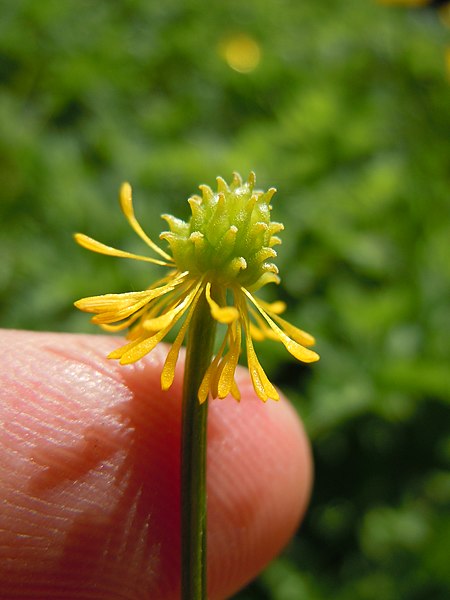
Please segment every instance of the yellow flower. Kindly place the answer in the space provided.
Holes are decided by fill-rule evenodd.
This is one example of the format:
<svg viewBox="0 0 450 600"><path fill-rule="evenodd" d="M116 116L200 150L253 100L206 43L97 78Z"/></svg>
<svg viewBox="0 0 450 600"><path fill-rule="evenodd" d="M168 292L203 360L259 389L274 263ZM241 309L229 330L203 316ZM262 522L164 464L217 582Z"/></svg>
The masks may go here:
<svg viewBox="0 0 450 600"><path fill-rule="evenodd" d="M212 318L228 327L218 351L208 368L198 391L199 402L204 402L210 393L212 398L223 398L231 393L239 401L240 395L234 377L244 336L248 366L255 391L262 400L279 398L278 393L267 377L255 353L253 342L268 338L281 342L296 359L307 363L317 361L320 356L306 347L314 344L314 338L284 320L280 315L286 308L282 302L269 303L256 299L254 292L269 282L279 283L278 269L270 260L277 255L273 247L282 242L275 234L283 229L283 225L270 220L270 201L276 190L272 188L266 192L254 191L255 176L252 172L245 184L237 173L229 186L222 178L217 178L218 190L216 194L206 185L199 186L203 195L189 198L192 215L188 223L169 215L163 215L170 229L159 236L169 243L170 253L163 250L147 236L135 218L132 202L131 186L125 182L120 189L120 206L131 227L159 258L154 258L130 253L107 246L83 234L76 234L75 239L83 247L98 253L150 262L171 269L167 275L143 291L88 297L75 302L75 306L86 312L95 313L92 321L108 331L116 332L128 328L128 343L109 354L107 358L118 359L122 365L134 363L154 349L181 319L182 324L168 353L161 375L162 390L168 390L172 384L179 352L194 312L201 298L206 298Z"/></svg>

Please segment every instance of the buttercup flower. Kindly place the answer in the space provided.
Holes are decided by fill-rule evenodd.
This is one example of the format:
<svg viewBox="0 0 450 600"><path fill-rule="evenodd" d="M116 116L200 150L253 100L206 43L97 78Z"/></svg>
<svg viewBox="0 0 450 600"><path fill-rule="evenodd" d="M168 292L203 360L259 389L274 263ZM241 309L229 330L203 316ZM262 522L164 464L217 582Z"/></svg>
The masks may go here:
<svg viewBox="0 0 450 600"><path fill-rule="evenodd" d="M96 314L91 320L107 331L115 332L129 328L127 344L109 353L108 358L119 360L121 364L134 363L153 350L178 322L182 323L165 361L161 376L161 388L166 391L173 382L177 359L191 319L201 298L206 298L212 318L226 326L226 332L219 349L208 368L198 391L199 402L204 402L210 393L212 398L223 398L230 393L239 401L240 395L234 377L244 337L248 366L255 391L262 400L279 398L278 393L267 377L255 353L253 342L268 338L282 343L296 359L308 363L318 360L319 355L307 347L314 344L314 337L285 321L280 315L286 307L282 302L269 303L256 299L254 293L268 283L279 283L278 269L272 261L276 256L275 246L282 242L277 235L283 228L282 224L270 220L270 201L276 189L272 188L266 192L254 191L255 176L252 172L245 184L237 173L229 185L221 178L217 178L218 189L215 194L207 185L200 186L201 196L194 195L189 199L192 215L188 223L170 215L162 215L171 230L160 233L160 239L168 241L169 251L163 250L146 235L134 215L131 187L127 182L120 189L120 207L131 226L158 258L133 254L104 245L83 234L76 234L75 239L81 246L98 253L144 261L171 268L168 274L143 291L87 297L74 303L82 311Z"/></svg>

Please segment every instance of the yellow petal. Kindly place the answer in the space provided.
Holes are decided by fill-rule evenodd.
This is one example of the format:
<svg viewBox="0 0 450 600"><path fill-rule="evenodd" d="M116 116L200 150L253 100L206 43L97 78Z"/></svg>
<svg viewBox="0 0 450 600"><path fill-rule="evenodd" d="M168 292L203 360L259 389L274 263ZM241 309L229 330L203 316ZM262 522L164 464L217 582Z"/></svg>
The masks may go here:
<svg viewBox="0 0 450 600"><path fill-rule="evenodd" d="M257 279L257 281L247 288L253 292L258 290L266 285L270 283L274 283L279 284L280 282L280 277L272 272L265 272Z"/></svg>
<svg viewBox="0 0 450 600"><path fill-rule="evenodd" d="M254 297L244 288L240 288L256 307L272 329L276 334L278 338L292 355L299 360L306 363L310 363L319 360L319 355L315 352L306 348L290 338L281 330L258 303Z"/></svg>
<svg viewBox="0 0 450 600"><path fill-rule="evenodd" d="M250 324L250 332L252 339L256 340L257 341L262 341L266 339L266 337L263 331L253 323L251 321Z"/></svg>
<svg viewBox="0 0 450 600"><path fill-rule="evenodd" d="M231 391L232 396L239 402L241 398L241 395L238 387L234 379L233 381Z"/></svg>
<svg viewBox="0 0 450 600"><path fill-rule="evenodd" d="M276 315L273 315L274 319L278 322L286 333L294 340L300 344L307 346L311 346L315 344L315 338L308 333L296 327L287 321Z"/></svg>
<svg viewBox="0 0 450 600"><path fill-rule="evenodd" d="M118 324L114 325L108 324L100 324L100 327L105 331L114 333L115 332L122 331L127 328L137 320L145 311L147 307L143 307L143 308L134 313L132 316Z"/></svg>
<svg viewBox="0 0 450 600"><path fill-rule="evenodd" d="M110 352L107 356L108 359L120 359L123 355L123 354L134 347L145 339L147 339L142 336L139 337L139 338L132 341Z"/></svg>
<svg viewBox="0 0 450 600"><path fill-rule="evenodd" d="M174 262L172 257L165 252L146 235L136 218L134 212L132 200L132 190L131 186L127 181L121 185L119 198L122 211L133 229L149 247L170 263Z"/></svg>
<svg viewBox="0 0 450 600"><path fill-rule="evenodd" d="M315 362L319 360L320 356L315 352L307 348L291 339L285 334L280 330L278 334L280 339L280 340L286 348L294 357L303 362L308 363Z"/></svg>
<svg viewBox="0 0 450 600"><path fill-rule="evenodd" d="M299 343L306 346L311 346L315 344L315 338L308 333L296 327L279 316L278 315L285 310L285 302L275 302L271 304L265 302L259 299L257 300L253 297L256 306L256 303L265 310L276 322L280 324L284 331L293 339ZM280 310L279 304L284 305L284 307Z"/></svg>
<svg viewBox="0 0 450 600"><path fill-rule="evenodd" d="M185 336L188 323L184 322L180 330L167 355L161 374L161 389L164 391L168 390L171 386L173 382L175 374L175 370L181 346Z"/></svg>
<svg viewBox="0 0 450 600"><path fill-rule="evenodd" d="M218 385L218 394L219 398L224 398L230 393L234 382L234 376L238 361L241 348L241 327L239 321L234 324L233 338L230 342L230 347L229 351L223 360L223 367L221 364L221 370Z"/></svg>
<svg viewBox="0 0 450 600"><path fill-rule="evenodd" d="M275 400L279 400L279 396L273 385L271 384L258 360L252 344L250 336L246 334L246 342L248 366L254 388L258 396L265 402L270 398Z"/></svg>
<svg viewBox="0 0 450 600"><path fill-rule="evenodd" d="M181 272L175 269L169 272L166 276L158 280L153 282L152 284L148 286L147 290L149 290L157 288L167 284L177 284L187 280L187 276L190 275L188 271Z"/></svg>
<svg viewBox="0 0 450 600"><path fill-rule="evenodd" d="M206 298L210 307L212 317L219 322L227 324L232 322L238 319L239 314L236 308L233 306L220 307L211 297L211 284L209 281L206 286Z"/></svg>
<svg viewBox="0 0 450 600"><path fill-rule="evenodd" d="M279 314L283 313L286 309L286 303L282 301L276 301L272 303L265 302L265 301L260 300L258 301L264 309L278 315Z"/></svg>
<svg viewBox="0 0 450 600"><path fill-rule="evenodd" d="M167 334L183 315L191 303L190 301L186 301L183 309L178 312L167 327L159 331L154 335L143 339L141 338L130 343L120 357L120 364L129 364L135 362L153 350L156 346ZM190 296L191 297L197 293L204 282L200 281ZM109 356L113 358L117 356Z"/></svg>
<svg viewBox="0 0 450 600"><path fill-rule="evenodd" d="M214 366L214 360L209 366L206 371L204 375L198 391L198 399L200 404L204 403L207 399L210 391L210 386L211 376Z"/></svg>
<svg viewBox="0 0 450 600"><path fill-rule="evenodd" d="M183 279L181 275L172 279L168 284L155 288L138 292L131 292L119 294L106 294L98 296L89 297L79 300L74 303L76 307L86 312L95 313L99 313L91 320L98 324L112 323L120 321L127 318L153 300L162 296L170 292L183 283Z"/></svg>
<svg viewBox="0 0 450 600"><path fill-rule="evenodd" d="M217 354L214 358L206 371L198 391L198 398L200 403L205 402L208 397L210 391L211 385L211 381L213 374L216 370L223 353L226 346L226 336L222 342ZM212 394L213 397L217 397L216 395Z"/></svg>
<svg viewBox="0 0 450 600"><path fill-rule="evenodd" d="M198 291L200 284L196 284L198 285L178 304L175 307L168 310L159 316L143 320L142 323L143 328L148 331L157 331L170 325L176 316L182 311L184 311L190 305Z"/></svg>
<svg viewBox="0 0 450 600"><path fill-rule="evenodd" d="M107 299L103 305L99 300L95 305L95 297L92 299L89 298L84 300L93 300L85 304L80 301L77 307L87 312L99 312L91 319L93 323L100 324L115 323L126 319L146 305L151 301L151 297L144 298L139 301L125 303L118 300L115 304L111 304L108 310L106 304ZM106 308L100 308L101 306Z"/></svg>
<svg viewBox="0 0 450 600"><path fill-rule="evenodd" d="M100 313L91 318L91 322L98 325L113 324L128 318L143 307L142 304L146 305L147 301L138 305L134 305L130 307L119 310L115 310L110 312L106 312Z"/></svg>
<svg viewBox="0 0 450 600"><path fill-rule="evenodd" d="M146 291L124 293L120 294L105 294L97 296L87 297L79 300L74 303L75 306L81 310L92 313L103 312L110 312L115 309L119 310L142 302L146 303L146 302L153 297L153 292L145 290Z"/></svg>
<svg viewBox="0 0 450 600"><path fill-rule="evenodd" d="M152 336L148 332L144 330L141 324L140 320L139 319L135 326L130 328L127 333L126 338L127 340L134 341L138 339L138 338L142 338L142 339Z"/></svg>
<svg viewBox="0 0 450 600"><path fill-rule="evenodd" d="M194 297L191 303L190 311L180 329L175 340L172 345L169 351L165 361L161 375L161 386L164 391L170 388L173 382L175 373L175 369L181 346L185 336L186 332L195 310L199 298L204 290L199 290L199 286L197 286Z"/></svg>
<svg viewBox="0 0 450 600"><path fill-rule="evenodd" d="M194 299L200 287L201 283L200 281L197 285L186 294L182 301L169 307L168 310L159 316L143 320L142 323L143 328L148 331L157 331L169 326L178 314L185 311Z"/></svg>
<svg viewBox="0 0 450 600"><path fill-rule="evenodd" d="M279 400L279 396L276 390L269 380L258 360L252 343L249 324L249 318L246 310L245 299L240 299L240 314L244 327L246 342L247 358L248 366L254 389L259 398L265 402L269 399Z"/></svg>
<svg viewBox="0 0 450 600"><path fill-rule="evenodd" d="M120 360L120 364L123 365L131 364L138 361L155 348L168 332L167 330L163 330L152 336L132 343L132 346L122 353Z"/></svg>
<svg viewBox="0 0 450 600"><path fill-rule="evenodd" d="M168 262L124 251L108 246L91 238L90 237L80 233L76 233L74 237L77 243L81 246L91 251L110 256L135 259L163 266L172 266L174 261Z"/></svg>
<svg viewBox="0 0 450 600"><path fill-rule="evenodd" d="M279 341L277 336L261 317L250 305L248 308L249 312L256 322L257 323L257 327L250 321L251 332L253 340L260 341L266 339L270 339L275 341ZM252 327L254 327L258 330L256 336L253 335L253 331Z"/></svg>
<svg viewBox="0 0 450 600"><path fill-rule="evenodd" d="M171 324L176 315L184 308L180 305L175 309L169 310L160 315L156 317L150 318L145 318L142 322L142 326L145 331L150 332L155 332L165 328L166 327Z"/></svg>

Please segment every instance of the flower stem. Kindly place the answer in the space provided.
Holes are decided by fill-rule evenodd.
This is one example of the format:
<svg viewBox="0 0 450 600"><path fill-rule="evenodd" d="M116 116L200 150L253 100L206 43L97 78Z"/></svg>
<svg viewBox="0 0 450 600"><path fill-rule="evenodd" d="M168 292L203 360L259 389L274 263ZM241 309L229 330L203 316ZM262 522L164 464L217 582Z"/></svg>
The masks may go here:
<svg viewBox="0 0 450 600"><path fill-rule="evenodd" d="M207 598L206 545L206 465L208 400L200 405L198 398L198 391L205 372L211 362L215 335L215 321L211 316L204 292L195 309L189 328L183 390L181 457L181 600L203 600Z"/></svg>

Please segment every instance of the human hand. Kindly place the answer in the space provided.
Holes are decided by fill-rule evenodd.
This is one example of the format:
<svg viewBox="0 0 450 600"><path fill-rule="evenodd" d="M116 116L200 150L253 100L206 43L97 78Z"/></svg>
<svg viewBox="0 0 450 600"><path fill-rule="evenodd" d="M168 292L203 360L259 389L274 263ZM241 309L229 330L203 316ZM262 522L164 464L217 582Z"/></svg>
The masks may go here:
<svg viewBox="0 0 450 600"><path fill-rule="evenodd" d="M176 600L180 591L179 486L182 363L170 392L160 391L159 376L164 358L164 347L159 347L137 364L125 367L104 358L117 344L117 339L104 336L23 332L0 330L3 353L0 371L0 591L2 600L39 599L116 600ZM286 401L262 403L255 395L246 370L240 369L236 374L243 400L239 403L229 398L210 402L208 429L208 586L210 599L226 598L250 580L276 555L294 532L305 509L309 496L312 470L308 442L293 409Z"/></svg>

